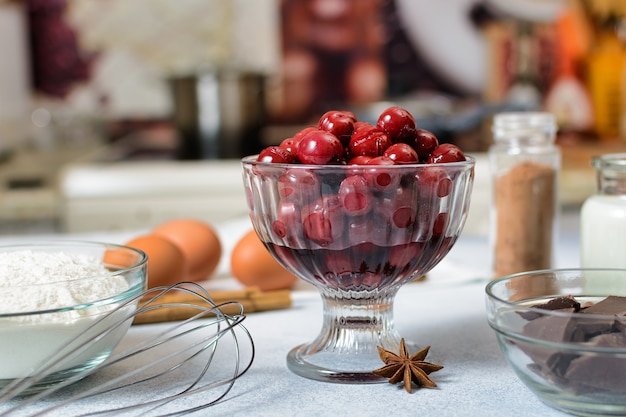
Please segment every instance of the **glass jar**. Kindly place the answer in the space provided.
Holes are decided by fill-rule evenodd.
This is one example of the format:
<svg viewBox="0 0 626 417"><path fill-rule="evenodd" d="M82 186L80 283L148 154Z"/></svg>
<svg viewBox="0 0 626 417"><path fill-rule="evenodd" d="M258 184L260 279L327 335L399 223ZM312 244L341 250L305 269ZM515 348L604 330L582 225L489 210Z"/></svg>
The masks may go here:
<svg viewBox="0 0 626 417"><path fill-rule="evenodd" d="M496 114L493 121L493 143L489 151L489 156L492 184L491 224L490 235L493 274L494 278L520 272L551 268L553 261L553 249L556 239L558 211L558 174L560 166L560 152L555 142L557 128L554 115L543 112L515 112Z"/></svg>
<svg viewBox="0 0 626 417"><path fill-rule="evenodd" d="M584 203L581 209L581 267L626 268L626 153L608 154L592 158L592 164L597 173L597 193L589 197Z"/></svg>

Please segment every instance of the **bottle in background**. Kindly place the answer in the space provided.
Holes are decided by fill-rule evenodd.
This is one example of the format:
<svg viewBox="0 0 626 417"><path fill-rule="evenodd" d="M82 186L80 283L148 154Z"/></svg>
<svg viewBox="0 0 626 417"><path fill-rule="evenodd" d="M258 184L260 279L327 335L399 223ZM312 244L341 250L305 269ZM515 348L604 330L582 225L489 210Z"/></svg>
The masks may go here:
<svg viewBox="0 0 626 417"><path fill-rule="evenodd" d="M597 18L596 30L593 44L587 60L587 85L590 91L592 107L594 112L594 131L601 140L618 140L621 133L621 118L624 112L623 94L626 87L626 81L624 75L626 67L626 48L618 32L619 18L612 13L606 16Z"/></svg>
<svg viewBox="0 0 626 417"><path fill-rule="evenodd" d="M586 268L626 268L626 154L620 153L602 155L592 158L592 165L596 170L598 191L585 201L581 209L581 267ZM611 280L609 275L606 280L599 281L597 277L584 283L587 293L592 293L597 290L606 293L616 293L624 288L609 288Z"/></svg>
<svg viewBox="0 0 626 417"><path fill-rule="evenodd" d="M606 154L592 158L592 165L596 169L597 179L597 192L586 200L581 209L581 267L626 268L626 154Z"/></svg>

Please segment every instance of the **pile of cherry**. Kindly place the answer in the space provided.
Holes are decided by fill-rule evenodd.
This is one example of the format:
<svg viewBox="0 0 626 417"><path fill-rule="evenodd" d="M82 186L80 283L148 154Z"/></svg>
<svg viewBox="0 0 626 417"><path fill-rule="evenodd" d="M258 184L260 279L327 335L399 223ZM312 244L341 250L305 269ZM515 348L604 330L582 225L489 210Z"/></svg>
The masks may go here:
<svg viewBox="0 0 626 417"><path fill-rule="evenodd" d="M467 160L462 151L453 144L440 144L433 133L416 127L415 119L406 109L395 106L384 110L375 125L360 121L349 111L329 111L321 117L316 127L307 127L278 145L265 148L258 156L256 166L249 170L248 197L254 223L261 226L263 238L269 250L289 268L334 288L369 288L400 281L420 271L427 271L446 254L459 233L464 203L457 200L465 193L467 180L467 166L452 163Z"/></svg>
<svg viewBox="0 0 626 417"><path fill-rule="evenodd" d="M364 121L358 121L353 112L333 110L326 112L319 120L317 127L308 127L300 131L290 138L285 139L277 146L270 146L261 151L258 157L258 161L277 163L325 165L333 164L380 165L456 162L466 160L463 152L454 144L440 144L434 134L428 130L417 128L414 117L406 109L393 105L381 113L375 125Z"/></svg>

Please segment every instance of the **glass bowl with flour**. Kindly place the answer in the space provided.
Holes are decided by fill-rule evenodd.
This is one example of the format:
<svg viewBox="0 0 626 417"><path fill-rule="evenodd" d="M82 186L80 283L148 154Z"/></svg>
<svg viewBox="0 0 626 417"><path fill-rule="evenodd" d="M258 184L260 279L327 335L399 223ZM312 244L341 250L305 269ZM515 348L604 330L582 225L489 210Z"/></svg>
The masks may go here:
<svg viewBox="0 0 626 417"><path fill-rule="evenodd" d="M130 327L140 294L145 290L147 283L147 255L139 250L121 245L93 242L57 241L44 243L0 246L0 359L0 390L15 380L36 375L38 380L30 387L29 392L35 392L80 374L102 363L116 347Z"/></svg>

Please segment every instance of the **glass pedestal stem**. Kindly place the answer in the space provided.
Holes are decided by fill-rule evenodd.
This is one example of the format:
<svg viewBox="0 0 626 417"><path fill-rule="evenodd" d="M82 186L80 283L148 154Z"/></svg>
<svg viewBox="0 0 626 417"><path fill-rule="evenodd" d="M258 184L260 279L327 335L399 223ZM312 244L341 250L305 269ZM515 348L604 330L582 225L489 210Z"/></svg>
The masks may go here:
<svg viewBox="0 0 626 417"><path fill-rule="evenodd" d="M289 352L287 359L288 367L297 374L309 378L326 381L348 383L369 383L386 381L371 372L384 365L380 359L377 347L380 346L387 350L398 351L401 338L394 327L393 316L393 303L398 287L381 291L351 293L320 289L323 302L324 319L321 332L313 342L298 346Z"/></svg>

